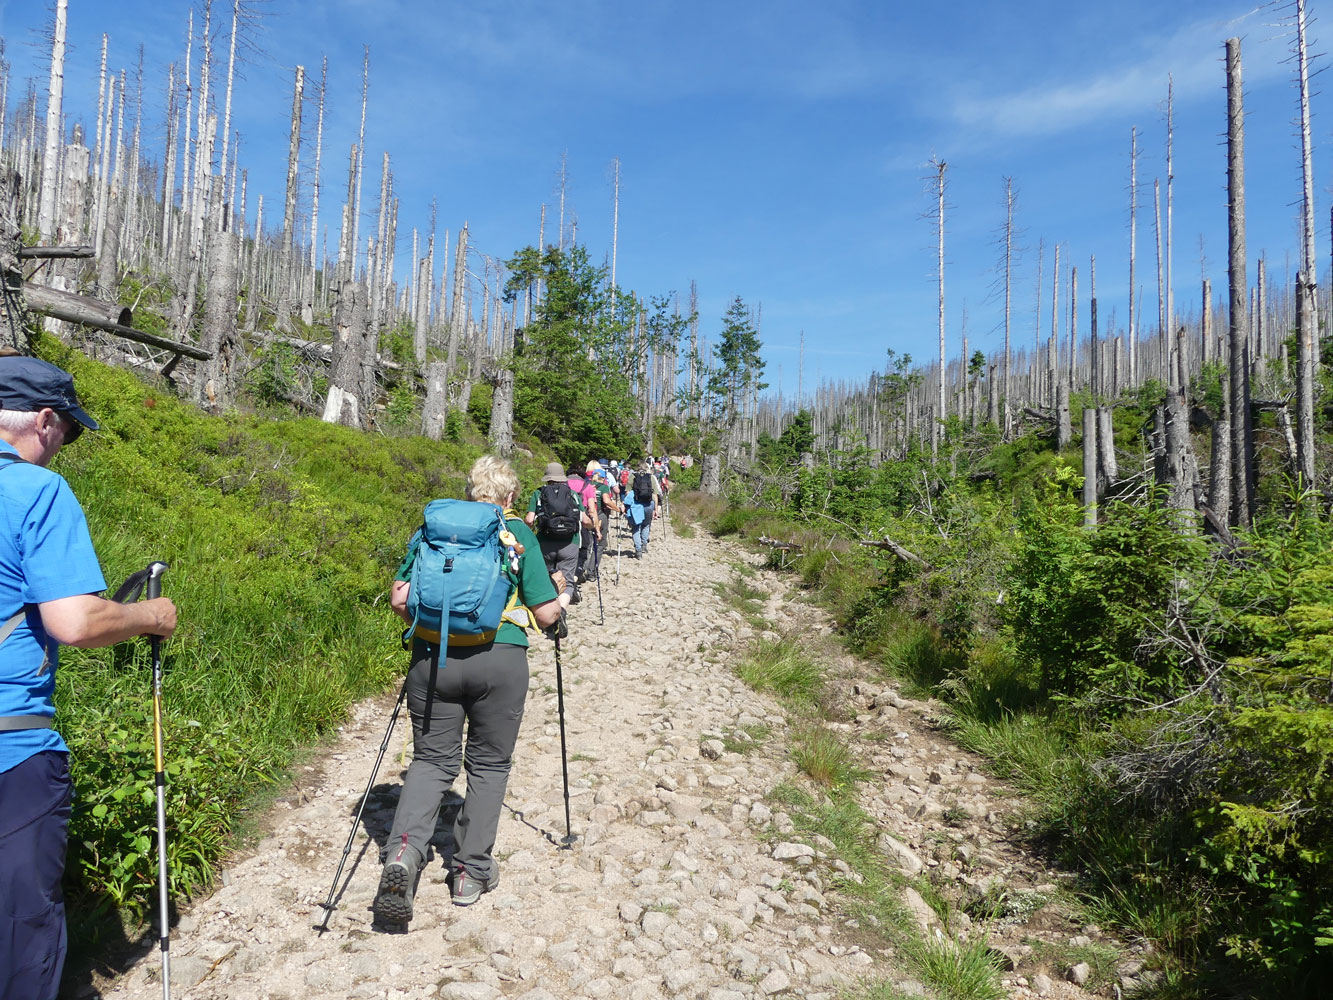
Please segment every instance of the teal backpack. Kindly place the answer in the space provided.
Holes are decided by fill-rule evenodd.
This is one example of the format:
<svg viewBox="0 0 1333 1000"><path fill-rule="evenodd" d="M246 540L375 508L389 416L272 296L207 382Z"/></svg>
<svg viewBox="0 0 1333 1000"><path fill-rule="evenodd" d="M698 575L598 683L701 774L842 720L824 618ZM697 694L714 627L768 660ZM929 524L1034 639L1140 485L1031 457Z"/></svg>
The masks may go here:
<svg viewBox="0 0 1333 1000"><path fill-rule="evenodd" d="M505 565L505 553L499 534L507 528L502 510L494 504L452 499L432 500L425 508L423 523L409 542L409 552L414 552L407 607L412 623L402 636L404 649L414 637L429 643L453 646L483 645L493 641L506 611L517 601L517 585ZM442 632L448 640L441 644Z"/></svg>

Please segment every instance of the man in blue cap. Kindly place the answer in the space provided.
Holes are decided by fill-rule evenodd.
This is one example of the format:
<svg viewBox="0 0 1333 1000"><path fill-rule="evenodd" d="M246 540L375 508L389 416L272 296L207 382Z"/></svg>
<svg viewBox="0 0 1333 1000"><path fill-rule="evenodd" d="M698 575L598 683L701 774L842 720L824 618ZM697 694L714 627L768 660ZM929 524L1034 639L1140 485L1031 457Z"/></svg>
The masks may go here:
<svg viewBox="0 0 1333 1000"><path fill-rule="evenodd" d="M0 1000L49 1000L57 995L66 949L65 910L61 888L72 794L65 743L53 727L55 675L59 644L100 648L142 634L170 637L176 625L176 608L166 597L123 606L96 596L106 589L82 509L61 476L45 468L60 449L99 424L80 407L70 375L52 364L29 356L0 357Z"/></svg>

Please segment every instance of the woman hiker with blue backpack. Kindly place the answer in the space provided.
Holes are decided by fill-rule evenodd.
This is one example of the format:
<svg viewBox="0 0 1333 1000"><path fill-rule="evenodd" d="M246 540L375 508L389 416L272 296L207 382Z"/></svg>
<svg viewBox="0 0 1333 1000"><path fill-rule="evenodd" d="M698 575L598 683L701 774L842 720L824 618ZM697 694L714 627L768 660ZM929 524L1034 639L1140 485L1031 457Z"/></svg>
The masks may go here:
<svg viewBox="0 0 1333 1000"><path fill-rule="evenodd" d="M565 582L559 573L548 576L536 536L511 509L520 482L509 463L488 454L477 460L467 477L467 501L437 500L428 505L422 529L414 536L391 590L391 607L410 625L403 641L411 641L411 663L406 682L406 697L413 728L414 756L405 778L386 847L385 863L372 909L381 923L403 927L412 917L416 884L444 797L463 766L467 773L467 793L453 828L455 847L449 884L453 905L467 906L498 885L499 873L492 853L528 688L527 631L557 625L562 609L557 597Z"/></svg>

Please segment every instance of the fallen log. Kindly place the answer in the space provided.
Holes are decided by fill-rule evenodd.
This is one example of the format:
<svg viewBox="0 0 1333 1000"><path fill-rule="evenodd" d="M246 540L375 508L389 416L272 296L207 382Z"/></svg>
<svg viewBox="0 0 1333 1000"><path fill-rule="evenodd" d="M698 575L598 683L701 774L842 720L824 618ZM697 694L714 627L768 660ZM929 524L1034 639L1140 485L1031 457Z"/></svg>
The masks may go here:
<svg viewBox="0 0 1333 1000"><path fill-rule="evenodd" d="M93 258L95 254L95 248L91 246L27 246L18 248L17 255L19 259L52 259Z"/></svg>
<svg viewBox="0 0 1333 1000"><path fill-rule="evenodd" d="M209 360L213 353L196 346L175 341L131 327L132 311L129 307L106 303L100 300L40 285L24 283L23 290L27 305L32 312L49 317L100 329L119 337L199 360Z"/></svg>
<svg viewBox="0 0 1333 1000"><path fill-rule="evenodd" d="M24 282L23 291L30 311L70 322L107 329L113 326L131 327L134 319L130 307L107 303L102 300L42 285Z"/></svg>
<svg viewBox="0 0 1333 1000"><path fill-rule="evenodd" d="M908 550L890 538L886 535L880 540L861 540L859 544L863 546L887 550L901 560L918 566L927 571L934 571L935 567L924 559Z"/></svg>
<svg viewBox="0 0 1333 1000"><path fill-rule="evenodd" d="M784 551L797 552L802 552L802 547L799 543L791 542L787 542L761 535L758 541L768 547Z"/></svg>

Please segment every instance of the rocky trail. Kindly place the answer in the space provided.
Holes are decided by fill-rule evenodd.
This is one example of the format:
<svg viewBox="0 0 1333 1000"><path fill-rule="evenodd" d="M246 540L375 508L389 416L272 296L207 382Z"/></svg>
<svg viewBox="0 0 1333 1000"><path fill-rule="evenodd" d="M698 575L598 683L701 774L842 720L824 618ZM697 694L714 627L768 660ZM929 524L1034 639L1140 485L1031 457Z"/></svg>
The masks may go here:
<svg viewBox="0 0 1333 1000"><path fill-rule="evenodd" d="M739 565L757 567L758 558L705 536L663 538L661 524L645 560L623 559L616 587L613 552L602 565L606 624L600 627L595 584L585 587L562 652L574 845L560 849L565 830L553 647L539 638L530 653L530 693L497 840L501 884L469 908L453 907L445 881L450 806L436 832L436 855L422 874L413 922L405 935L374 930L369 907L378 883L379 859L412 743L404 712L372 792L326 933L315 927L392 708L392 695L360 704L326 753L302 769L270 815L265 838L231 860L215 893L189 904L172 935L173 997L242 1000L445 997L457 1000L698 997L719 1000L790 996L830 1000L868 980L889 984L877 997L945 995L849 905L838 886L854 874L825 838L802 835L769 794L782 782L812 785L794 766L784 736L792 725L781 702L745 687L730 665L756 637L756 625L719 596ZM938 706L906 699L837 650L818 610L786 597L780 577L754 569L771 630L816 647L830 662L831 683L847 720L825 724L853 747L869 776L861 785L862 806L879 828L878 848L903 872L903 906L922 937L982 933L962 904L946 910L949 928L926 902L927 884L946 888L951 899L996 901L986 927L1008 996L1109 996L1137 983L1144 955L1102 945L1098 930L1073 923L1053 901L1062 880L1025 852L1012 822L1018 802L929 724ZM100 996L122 1000L160 997L156 947L118 979L99 983ZM1109 955L1105 968L1071 959L1091 947Z"/></svg>

